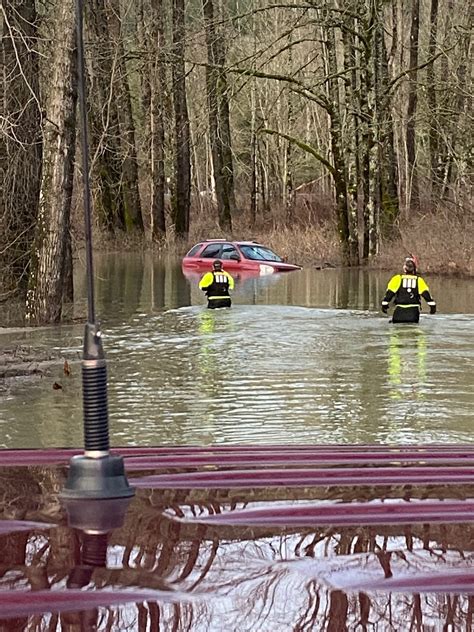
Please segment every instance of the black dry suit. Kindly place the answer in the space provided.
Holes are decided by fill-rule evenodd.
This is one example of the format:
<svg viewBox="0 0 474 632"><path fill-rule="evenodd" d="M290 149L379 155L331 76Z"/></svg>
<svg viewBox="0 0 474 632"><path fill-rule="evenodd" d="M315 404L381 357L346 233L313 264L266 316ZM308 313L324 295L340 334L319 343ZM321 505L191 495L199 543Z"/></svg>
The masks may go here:
<svg viewBox="0 0 474 632"><path fill-rule="evenodd" d="M432 298L428 287L423 278L415 274L399 274L392 277L388 284L386 292L382 302L382 310L386 312L390 302L393 298L396 306L392 319L392 323L418 323L421 307L421 296L425 299L430 307L430 314L436 313L436 303Z"/></svg>
<svg viewBox="0 0 474 632"><path fill-rule="evenodd" d="M208 301L208 308L214 308L231 307L231 299L229 293L229 289L232 290L234 286L234 281L230 274L223 270L215 270L204 275L199 284L199 288L205 291Z"/></svg>

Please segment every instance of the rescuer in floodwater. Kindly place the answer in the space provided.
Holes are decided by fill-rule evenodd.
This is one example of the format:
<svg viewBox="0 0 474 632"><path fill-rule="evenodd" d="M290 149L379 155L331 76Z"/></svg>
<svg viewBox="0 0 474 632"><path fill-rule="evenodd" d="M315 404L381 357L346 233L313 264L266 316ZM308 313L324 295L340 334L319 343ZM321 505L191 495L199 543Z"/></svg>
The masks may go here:
<svg viewBox="0 0 474 632"><path fill-rule="evenodd" d="M430 314L436 314L436 304L431 295L428 286L422 277L417 275L417 262L415 256L410 256L405 259L403 270L403 274L398 274L392 277L389 282L381 304L383 313L387 313L389 305L393 298L396 306L392 318L390 322L397 323L418 323L421 309L421 296L425 299L430 308Z"/></svg>
<svg viewBox="0 0 474 632"><path fill-rule="evenodd" d="M213 270L204 274L199 283L199 288L204 291L208 300L207 308L211 309L231 307L231 300L229 290L234 290L234 280L230 274L223 270L221 260L215 260L213 264Z"/></svg>

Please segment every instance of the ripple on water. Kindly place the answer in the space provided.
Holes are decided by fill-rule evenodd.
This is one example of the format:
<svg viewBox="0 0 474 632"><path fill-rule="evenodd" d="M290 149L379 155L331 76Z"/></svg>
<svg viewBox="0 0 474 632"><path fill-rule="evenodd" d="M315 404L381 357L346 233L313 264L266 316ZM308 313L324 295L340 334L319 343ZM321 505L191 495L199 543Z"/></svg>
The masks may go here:
<svg viewBox="0 0 474 632"><path fill-rule="evenodd" d="M423 319L418 326L392 326L376 312L269 305L237 305L234 309L210 311L195 306L149 314L142 312L108 325L104 339L109 371L109 400L112 440L118 444L198 443L206 439L206 443L287 442L471 442L474 401L471 368L474 364L474 338L471 317L456 314ZM81 444L79 367L61 391L56 392L42 382L30 388L13 390L1 402L0 431L3 437L15 418L36 418L35 433L29 440L26 424L12 442L48 442L53 437L56 445ZM81 347L78 327L63 333L64 350ZM78 428L71 431L71 419Z"/></svg>

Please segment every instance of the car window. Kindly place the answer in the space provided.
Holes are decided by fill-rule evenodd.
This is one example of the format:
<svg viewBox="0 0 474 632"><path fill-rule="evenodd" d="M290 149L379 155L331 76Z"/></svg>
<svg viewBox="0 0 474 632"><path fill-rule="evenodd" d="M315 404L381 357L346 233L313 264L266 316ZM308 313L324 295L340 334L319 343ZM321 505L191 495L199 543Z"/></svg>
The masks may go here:
<svg viewBox="0 0 474 632"><path fill-rule="evenodd" d="M198 252L202 245L203 244L197 244L188 252L186 256L188 257L192 257L193 256Z"/></svg>
<svg viewBox="0 0 474 632"><path fill-rule="evenodd" d="M221 248L221 244L211 244L207 246L206 246L201 255L201 257L206 258L217 258L220 252Z"/></svg>
<svg viewBox="0 0 474 632"><path fill-rule="evenodd" d="M224 260L228 260L230 259L232 255L237 255L240 260L240 256L237 250L233 245L229 244L224 244L222 248L222 252L221 253L220 258Z"/></svg>
<svg viewBox="0 0 474 632"><path fill-rule="evenodd" d="M245 258L252 260L274 261L281 262L284 260L268 248L260 246L255 245L240 245L240 248Z"/></svg>

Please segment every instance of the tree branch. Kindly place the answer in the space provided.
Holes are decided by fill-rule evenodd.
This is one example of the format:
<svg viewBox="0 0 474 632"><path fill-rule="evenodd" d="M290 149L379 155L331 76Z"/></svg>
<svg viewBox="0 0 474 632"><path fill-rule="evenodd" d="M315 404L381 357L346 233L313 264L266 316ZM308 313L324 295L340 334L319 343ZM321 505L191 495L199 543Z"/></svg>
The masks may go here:
<svg viewBox="0 0 474 632"><path fill-rule="evenodd" d="M332 164L322 156L312 147L308 144L298 139L287 134L270 129L264 128L259 131L271 135L276 135L281 137L296 145L301 149L306 152L310 154L325 166L330 172L334 177L337 171Z"/></svg>
<svg viewBox="0 0 474 632"><path fill-rule="evenodd" d="M391 81L386 89L383 94L385 96L390 93L393 87L404 77L424 68L434 62L438 58L446 53L447 51L442 51L431 57L424 63L412 68L407 69L402 72L398 75ZM451 50L456 46L454 45L447 50Z"/></svg>

